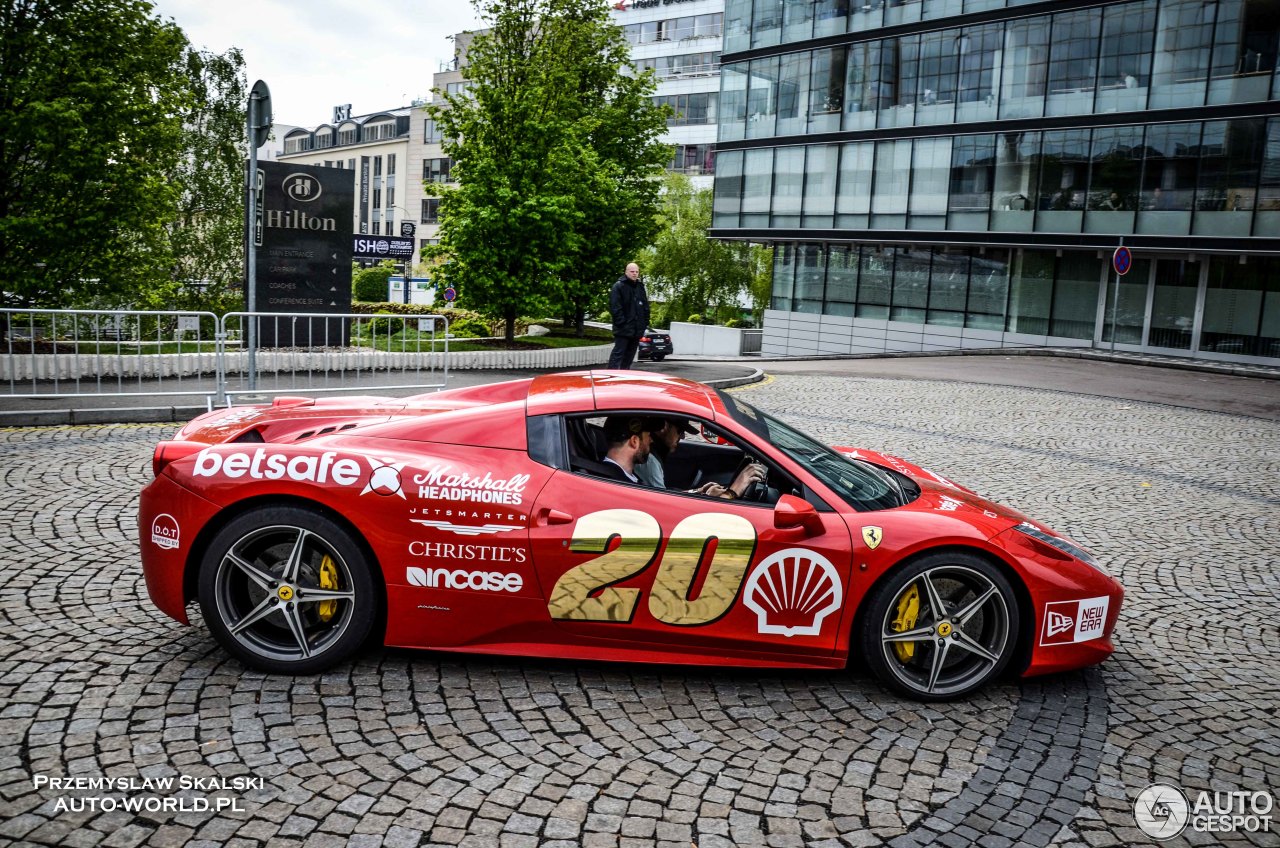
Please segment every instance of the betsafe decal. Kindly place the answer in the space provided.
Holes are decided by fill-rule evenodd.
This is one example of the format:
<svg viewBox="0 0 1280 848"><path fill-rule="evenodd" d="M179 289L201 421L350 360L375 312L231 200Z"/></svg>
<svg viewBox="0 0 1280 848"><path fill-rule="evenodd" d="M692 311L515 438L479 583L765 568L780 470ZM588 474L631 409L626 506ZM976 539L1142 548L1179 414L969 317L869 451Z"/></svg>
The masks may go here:
<svg viewBox="0 0 1280 848"><path fill-rule="evenodd" d="M192 474L197 477L221 477L229 479L280 480L321 484L332 483L343 487L359 485L366 475L362 464L354 458L340 458L336 452L327 451L319 455L302 453L292 455L259 448L251 452L221 452L208 448L198 452ZM395 463L388 459L365 458L369 466L369 475L359 495L397 496L405 500L400 471L406 463Z"/></svg>
<svg viewBox="0 0 1280 848"><path fill-rule="evenodd" d="M659 562L648 598L648 610L656 620L674 626L703 626L717 621L730 610L747 575L757 539L755 527L741 515L702 512L683 519L672 529L662 556L657 555L664 534L655 517L631 509L611 509L585 515L575 525L569 547L570 552L603 554L566 570L557 581L547 601L552 619L622 623L632 622L643 591L637 588L617 588L617 584L637 575ZM789 548L761 560L750 573L743 604L756 613L758 633L792 636L819 636L824 619L841 605L843 592L838 571L824 556L807 549ZM689 600L708 543L713 538L717 542L696 599ZM617 546L608 551L612 538L619 537Z"/></svg>

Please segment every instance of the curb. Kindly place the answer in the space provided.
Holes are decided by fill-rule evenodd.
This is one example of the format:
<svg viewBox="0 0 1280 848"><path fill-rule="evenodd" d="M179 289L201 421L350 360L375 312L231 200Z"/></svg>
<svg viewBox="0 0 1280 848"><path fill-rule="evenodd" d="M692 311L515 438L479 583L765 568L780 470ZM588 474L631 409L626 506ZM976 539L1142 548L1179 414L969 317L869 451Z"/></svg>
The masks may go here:
<svg viewBox="0 0 1280 848"><path fill-rule="evenodd" d="M698 362L783 362L917 358L949 356L1032 356L1102 361L1133 365L1280 381L1280 367L1203 360L1183 359L1156 355L1106 351L1084 348L976 348L951 350L886 352L878 353L781 356L723 357L668 357L669 361Z"/></svg>

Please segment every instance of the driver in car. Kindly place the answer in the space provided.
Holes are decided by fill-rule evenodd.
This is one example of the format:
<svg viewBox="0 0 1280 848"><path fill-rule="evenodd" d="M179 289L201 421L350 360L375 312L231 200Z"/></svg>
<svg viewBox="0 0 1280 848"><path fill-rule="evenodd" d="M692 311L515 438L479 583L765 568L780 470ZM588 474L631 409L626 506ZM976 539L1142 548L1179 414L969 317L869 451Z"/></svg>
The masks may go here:
<svg viewBox="0 0 1280 848"><path fill-rule="evenodd" d="M691 434L698 432L688 421L672 418L647 419L645 424L651 436L649 450L644 460L635 462L633 472L640 482L655 488L666 489L664 464L667 458L677 450L686 433ZM754 483L765 481L766 467L755 461L743 468L728 487L711 481L687 493L730 499L740 498Z"/></svg>

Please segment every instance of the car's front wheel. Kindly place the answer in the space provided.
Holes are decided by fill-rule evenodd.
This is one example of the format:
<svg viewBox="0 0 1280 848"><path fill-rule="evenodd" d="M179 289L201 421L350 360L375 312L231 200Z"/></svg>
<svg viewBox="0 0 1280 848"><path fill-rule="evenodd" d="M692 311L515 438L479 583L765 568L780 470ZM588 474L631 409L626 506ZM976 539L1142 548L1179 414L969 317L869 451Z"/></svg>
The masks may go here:
<svg viewBox="0 0 1280 848"><path fill-rule="evenodd" d="M1003 672L1017 648L1020 621L1017 602L1009 581L997 567L980 556L963 552L941 552L921 557L902 567L874 591L862 620L861 643L867 663L880 680L893 689L919 700L938 701L956 699L976 690Z"/></svg>
<svg viewBox="0 0 1280 848"><path fill-rule="evenodd" d="M362 645L369 634L380 603L365 552L348 531L317 511L291 506L275 506L249 512L232 520L213 539L201 557L198 594L203 616L215 638L229 652L251 667L274 673L307 674L325 670L349 656Z"/></svg>

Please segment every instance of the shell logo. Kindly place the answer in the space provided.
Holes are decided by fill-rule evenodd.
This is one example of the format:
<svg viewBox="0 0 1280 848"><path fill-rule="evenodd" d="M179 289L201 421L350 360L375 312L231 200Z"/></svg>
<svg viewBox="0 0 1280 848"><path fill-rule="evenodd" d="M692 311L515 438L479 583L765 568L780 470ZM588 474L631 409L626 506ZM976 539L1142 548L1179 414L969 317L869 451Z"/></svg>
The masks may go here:
<svg viewBox="0 0 1280 848"><path fill-rule="evenodd" d="M775 553L758 563L747 579L742 602L757 615L758 633L788 636L819 636L825 617L841 607L843 592L838 571L830 561L816 552L800 548L790 548Z"/></svg>

